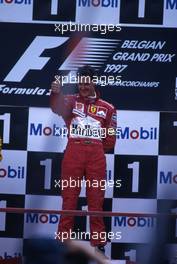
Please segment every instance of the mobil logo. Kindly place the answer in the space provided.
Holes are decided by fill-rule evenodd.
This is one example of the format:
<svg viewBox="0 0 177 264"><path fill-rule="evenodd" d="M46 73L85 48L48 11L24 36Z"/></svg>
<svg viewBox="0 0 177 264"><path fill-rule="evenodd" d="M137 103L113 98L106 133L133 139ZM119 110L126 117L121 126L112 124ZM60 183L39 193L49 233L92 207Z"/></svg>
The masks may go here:
<svg viewBox="0 0 177 264"><path fill-rule="evenodd" d="M92 7L90 6L95 7L110 7L117 8L118 6L118 0L79 0L78 6L81 7Z"/></svg>
<svg viewBox="0 0 177 264"><path fill-rule="evenodd" d="M123 127L118 127L116 130L117 138L120 139L131 139L136 140L140 139L147 140L145 139L156 140L157 138L157 127L152 127L148 129L141 127L138 129L132 129L129 127L121 128Z"/></svg>
<svg viewBox="0 0 177 264"><path fill-rule="evenodd" d="M55 214L43 214L31 213L27 213L26 218L26 223L32 223L36 224L40 223L45 224L54 224L58 223L59 219L59 216Z"/></svg>
<svg viewBox="0 0 177 264"><path fill-rule="evenodd" d="M30 126L30 135L39 136L59 136L66 137L67 135L67 128L65 127L60 127L55 124L52 125L54 126L45 126L45 125L41 123L35 124L36 123L31 123Z"/></svg>
<svg viewBox="0 0 177 264"><path fill-rule="evenodd" d="M0 0L0 4L20 4L31 5L31 1L33 0Z"/></svg>
<svg viewBox="0 0 177 264"><path fill-rule="evenodd" d="M174 175L174 173L170 171L166 172L162 171L160 171L160 184L177 184L177 174Z"/></svg>
<svg viewBox="0 0 177 264"><path fill-rule="evenodd" d="M153 217L131 217L121 216L117 216L119 217L114 217L114 226L117 227L131 227L129 228L138 227L147 227L152 228L154 225L155 224L154 219Z"/></svg>
<svg viewBox="0 0 177 264"><path fill-rule="evenodd" d="M177 0L166 0L166 7L167 11L168 9L173 10L177 10Z"/></svg>
<svg viewBox="0 0 177 264"><path fill-rule="evenodd" d="M6 178L11 178L24 179L25 171L25 167L23 166L19 166L13 167L9 165L10 166L8 166L4 168L0 167L0 179L3 178L8 177Z"/></svg>

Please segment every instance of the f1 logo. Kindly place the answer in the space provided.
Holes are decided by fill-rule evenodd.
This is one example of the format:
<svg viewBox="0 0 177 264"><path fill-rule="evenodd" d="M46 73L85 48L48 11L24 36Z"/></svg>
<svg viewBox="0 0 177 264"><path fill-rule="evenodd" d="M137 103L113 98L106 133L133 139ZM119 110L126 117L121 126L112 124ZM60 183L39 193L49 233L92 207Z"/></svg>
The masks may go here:
<svg viewBox="0 0 177 264"><path fill-rule="evenodd" d="M75 21L76 11L76 0L44 0L33 0L33 20L38 20L57 21Z"/></svg>
<svg viewBox="0 0 177 264"><path fill-rule="evenodd" d="M123 0L121 1L120 12L120 23L131 24L157 24L162 25L163 23L163 12L164 0L160 0L156 1L152 0Z"/></svg>
<svg viewBox="0 0 177 264"><path fill-rule="evenodd" d="M4 81L13 82L20 82L30 70L41 70L47 63L50 59L50 57L43 57L41 56L42 52L46 49L50 49L55 48L61 45L66 42L69 38L67 37L58 37L50 36L46 37L42 36L36 36L36 37L27 49L22 56L11 70L4 80Z"/></svg>

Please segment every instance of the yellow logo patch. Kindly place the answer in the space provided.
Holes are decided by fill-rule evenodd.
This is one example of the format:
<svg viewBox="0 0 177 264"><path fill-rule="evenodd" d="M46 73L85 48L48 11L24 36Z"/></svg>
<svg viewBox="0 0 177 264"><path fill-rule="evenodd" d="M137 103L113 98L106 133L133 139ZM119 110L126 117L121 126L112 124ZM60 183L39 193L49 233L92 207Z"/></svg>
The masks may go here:
<svg viewBox="0 0 177 264"><path fill-rule="evenodd" d="M91 105L90 110L92 114L95 114L97 111L97 107L93 105Z"/></svg>

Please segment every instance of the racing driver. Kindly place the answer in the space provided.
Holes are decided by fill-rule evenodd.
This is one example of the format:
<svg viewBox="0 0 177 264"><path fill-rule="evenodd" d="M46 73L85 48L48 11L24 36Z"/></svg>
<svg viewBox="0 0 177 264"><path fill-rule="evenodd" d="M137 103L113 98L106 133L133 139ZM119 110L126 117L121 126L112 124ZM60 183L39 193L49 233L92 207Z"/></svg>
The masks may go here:
<svg viewBox="0 0 177 264"><path fill-rule="evenodd" d="M63 95L61 88L60 82L55 80L51 85L50 105L53 112L63 117L69 132L67 145L62 163L61 180L67 180L71 179L77 181L82 180L84 175L86 181L89 180L89 182L106 180L106 161L104 153L114 148L116 137L114 131L117 124L116 111L113 105L101 99L99 93L96 88L96 84L92 81L95 76L95 70L90 66L82 66L78 71L79 80L78 85L79 94ZM99 184L96 187L91 184L86 187L86 192L88 207L88 211L103 211L104 194L106 192L101 188ZM90 216L90 222L91 244L98 250L104 252L104 247L107 242L102 240L99 234L106 231L102 217ZM61 193L63 199L62 210L76 210L78 198L80 193L81 187L79 186L73 187L69 186L63 189ZM74 216L61 216L58 228L58 233L66 232L69 233L73 229L74 221ZM100 133L90 133L96 128L98 132L102 129L106 129L106 136L102 137ZM98 235L96 239L91 235L97 233ZM89 133L85 133L86 129L89 129Z"/></svg>

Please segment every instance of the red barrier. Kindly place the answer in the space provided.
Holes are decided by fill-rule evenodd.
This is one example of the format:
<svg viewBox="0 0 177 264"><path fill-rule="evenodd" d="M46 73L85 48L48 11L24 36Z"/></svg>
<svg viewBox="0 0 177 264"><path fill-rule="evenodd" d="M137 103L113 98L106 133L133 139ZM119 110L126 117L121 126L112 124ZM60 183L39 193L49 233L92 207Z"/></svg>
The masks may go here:
<svg viewBox="0 0 177 264"><path fill-rule="evenodd" d="M35 209L29 208L31 209L23 208L7 207L9 208L0 208L0 212L13 213L17 213L21 214L28 213L36 213L53 214L64 215L83 216L99 216L106 217L119 216L138 217L161 217L166 216L173 217L177 218L177 214L173 213L169 214L161 213L139 213L135 212L127 213L118 212L102 211L92 211L72 210L55 210L39 209Z"/></svg>
<svg viewBox="0 0 177 264"><path fill-rule="evenodd" d="M19 258L15 257L17 258L2 259L0 259L0 264L22 264L22 258L18 257Z"/></svg>
<svg viewBox="0 0 177 264"><path fill-rule="evenodd" d="M22 264L22 259L20 258L12 258L8 259L5 259L1 260L0 258L0 264ZM137 264L134 262L130 261L126 261L126 264Z"/></svg>

